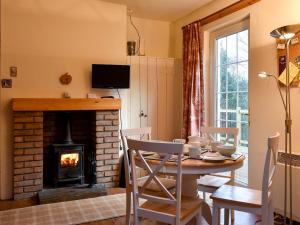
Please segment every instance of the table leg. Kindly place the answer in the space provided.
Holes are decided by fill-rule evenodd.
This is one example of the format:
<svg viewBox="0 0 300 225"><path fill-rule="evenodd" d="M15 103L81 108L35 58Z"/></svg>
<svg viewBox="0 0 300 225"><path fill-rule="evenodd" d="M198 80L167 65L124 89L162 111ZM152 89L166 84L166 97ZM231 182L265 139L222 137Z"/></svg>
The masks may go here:
<svg viewBox="0 0 300 225"><path fill-rule="evenodd" d="M198 198L199 198L198 192L197 179L200 177L196 175L185 175L185 173L182 177L182 195L187 197Z"/></svg>
<svg viewBox="0 0 300 225"><path fill-rule="evenodd" d="M184 174L182 177L182 195L185 196L195 198L199 198L198 190L197 179L200 177L197 175L190 175ZM212 215L211 210L208 204L204 201L203 200L202 209L202 215L205 219L208 224L211 225L212 223ZM195 219L193 223L188 223L189 225L191 224L195 224Z"/></svg>

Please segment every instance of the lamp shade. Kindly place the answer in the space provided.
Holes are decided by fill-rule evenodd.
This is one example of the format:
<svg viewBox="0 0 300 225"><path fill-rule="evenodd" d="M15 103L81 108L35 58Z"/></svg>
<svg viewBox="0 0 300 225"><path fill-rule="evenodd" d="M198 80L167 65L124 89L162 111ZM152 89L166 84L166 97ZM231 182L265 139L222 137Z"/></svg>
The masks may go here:
<svg viewBox="0 0 300 225"><path fill-rule="evenodd" d="M257 74L260 78L266 78L268 75L266 72L262 71Z"/></svg>
<svg viewBox="0 0 300 225"><path fill-rule="evenodd" d="M271 36L275 38L285 39L289 39L293 37L294 35L300 31L300 24L295 24L293 25L289 25L278 28L274 30L270 33Z"/></svg>

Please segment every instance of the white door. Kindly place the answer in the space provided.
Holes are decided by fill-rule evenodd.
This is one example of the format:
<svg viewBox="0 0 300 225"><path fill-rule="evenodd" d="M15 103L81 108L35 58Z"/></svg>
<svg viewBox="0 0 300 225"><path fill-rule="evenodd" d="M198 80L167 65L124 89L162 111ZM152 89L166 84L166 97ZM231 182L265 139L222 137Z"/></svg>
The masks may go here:
<svg viewBox="0 0 300 225"><path fill-rule="evenodd" d="M129 123L128 123L130 128L139 128L140 126L140 117L139 119L140 111L140 67L139 63L140 58L138 57L132 56L134 57L127 57L129 58L130 66L130 89L129 110Z"/></svg>
<svg viewBox="0 0 300 225"><path fill-rule="evenodd" d="M238 145L238 151L244 153L247 157L248 153L248 89L248 50L249 52L248 39L249 35L247 24L246 22L242 22L215 33L213 40L214 46L214 82L214 125L220 127L235 127L239 128ZM248 163L246 159L244 167L236 172L236 179L241 182L248 183Z"/></svg>
<svg viewBox="0 0 300 225"><path fill-rule="evenodd" d="M148 126L151 126L152 130L152 139L158 139L158 116L157 103L158 95L157 74L157 66L156 68L157 62L157 58L155 57L148 57L148 101L147 99L148 107L148 112L147 116L148 120Z"/></svg>
<svg viewBox="0 0 300 225"><path fill-rule="evenodd" d="M175 60L170 58L162 58L142 56L132 56L128 58L128 62L131 66L129 112L130 128L137 128L150 126L152 129L152 139L169 140L180 137L180 109L176 103L181 99L179 87L179 79L175 72Z"/></svg>
<svg viewBox="0 0 300 225"><path fill-rule="evenodd" d="M139 98L140 111L139 115L140 119L140 127L148 127L148 57L139 57L140 61L139 60L140 78L139 82L140 90L140 100Z"/></svg>

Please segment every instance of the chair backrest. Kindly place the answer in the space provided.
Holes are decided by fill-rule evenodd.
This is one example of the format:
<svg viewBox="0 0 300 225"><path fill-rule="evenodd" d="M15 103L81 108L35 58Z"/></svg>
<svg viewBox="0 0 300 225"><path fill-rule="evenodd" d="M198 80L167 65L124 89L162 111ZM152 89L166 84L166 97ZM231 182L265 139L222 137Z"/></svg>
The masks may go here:
<svg viewBox="0 0 300 225"><path fill-rule="evenodd" d="M269 200L271 192L272 182L273 177L275 172L277 161L278 146L279 142L279 138L280 134L277 132L274 136L268 137L268 148L266 154L264 168L263 174L262 191L262 202L267 204Z"/></svg>
<svg viewBox="0 0 300 225"><path fill-rule="evenodd" d="M154 218L162 222L170 224L180 224L181 194L182 172L181 162L183 150L183 144L177 143L165 142L143 141L137 140L127 139L127 142L129 150L129 154L131 162L131 167L133 190L133 204L135 220L139 217L150 218ZM176 186L176 192L175 196L170 193L168 189L161 183L157 176L158 172L163 173L162 170L168 160L173 156L177 156L177 162L175 166L177 167ZM139 203L139 199L144 199L154 203L169 204L176 205L176 212L175 216L170 214L163 213L152 209L150 211L149 209L140 207ZM148 178L141 188L138 188L137 182L136 167L137 161L139 165L147 170L149 174ZM141 151L146 152L155 152L159 154L163 155L160 162L155 165L150 166L147 161L144 157ZM160 188L162 192L145 192L147 186L153 180Z"/></svg>
<svg viewBox="0 0 300 225"><path fill-rule="evenodd" d="M218 140L218 136L221 135L221 138L224 134L223 140L226 142L228 142L232 140L233 138L233 143L232 141L233 146L237 146L237 138L239 131L239 129L237 128L229 128L211 127L201 127L201 133L202 135L207 137L210 141L216 141Z"/></svg>
<svg viewBox="0 0 300 225"><path fill-rule="evenodd" d="M129 162L127 141L128 138L142 140L150 140L151 138L151 127L148 127L144 128L139 128L125 129L120 130L122 143L124 156L125 178L126 186L127 186L132 183L131 182L130 164Z"/></svg>

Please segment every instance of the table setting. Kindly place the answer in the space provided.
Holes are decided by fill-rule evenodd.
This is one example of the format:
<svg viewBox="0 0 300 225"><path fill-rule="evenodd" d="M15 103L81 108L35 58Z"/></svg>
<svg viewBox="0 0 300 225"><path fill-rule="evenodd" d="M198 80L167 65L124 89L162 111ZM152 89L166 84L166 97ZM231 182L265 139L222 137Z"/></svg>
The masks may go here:
<svg viewBox="0 0 300 225"><path fill-rule="evenodd" d="M187 144L185 139L174 139L173 142L178 143L184 144L184 152L182 157L182 161L188 159L192 159L201 160L209 162L222 162L226 160L230 160L235 161L240 158L243 154L236 151L236 146L230 145L224 141L210 140L204 137L196 136L189 136ZM147 155L144 155L146 159L153 160L161 160L162 156L155 153L151 154L148 153ZM169 161L173 162L177 160L177 156L174 156L169 159ZM151 141L156 141L155 139Z"/></svg>

